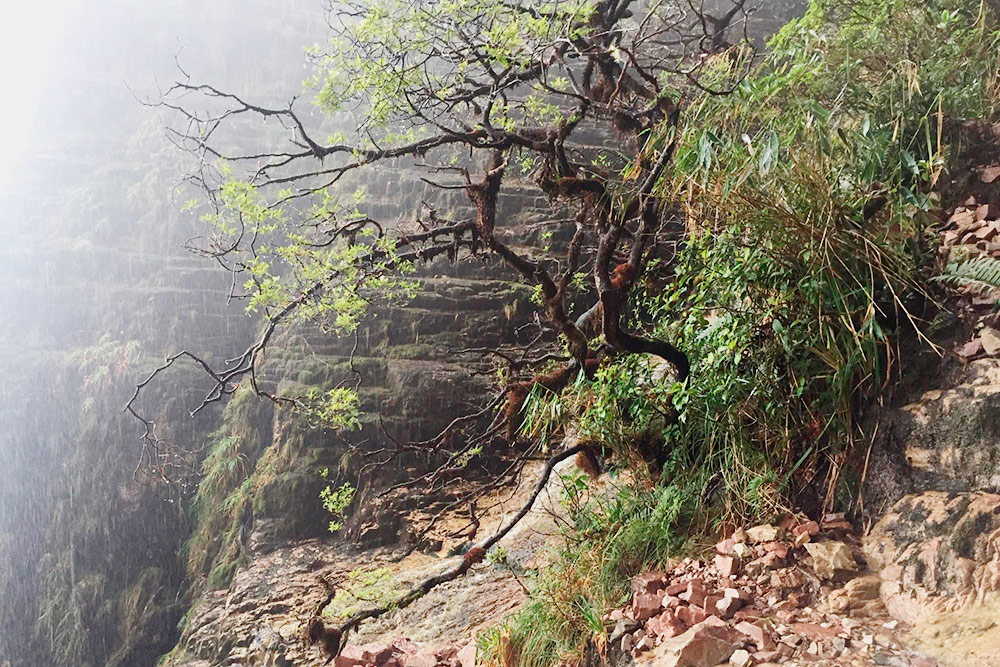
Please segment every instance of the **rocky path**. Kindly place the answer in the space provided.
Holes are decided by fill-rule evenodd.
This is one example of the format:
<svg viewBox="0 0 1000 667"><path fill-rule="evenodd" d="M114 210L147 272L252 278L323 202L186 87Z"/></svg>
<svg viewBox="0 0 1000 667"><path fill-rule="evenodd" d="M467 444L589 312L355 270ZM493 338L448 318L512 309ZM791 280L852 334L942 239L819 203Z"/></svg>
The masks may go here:
<svg viewBox="0 0 1000 667"><path fill-rule="evenodd" d="M656 667L712 667L721 664L745 667L752 665L887 665L897 667L936 667L939 663L901 641L907 628L891 618L879 597L882 578L866 569L861 543L841 514L826 515L820 523L788 517L778 525L763 525L737 531L716 545L714 558L707 561L689 559L664 572L647 573L632 579L633 598L628 606L612 611L607 620L615 625L608 638L608 654L630 655L637 665Z"/></svg>

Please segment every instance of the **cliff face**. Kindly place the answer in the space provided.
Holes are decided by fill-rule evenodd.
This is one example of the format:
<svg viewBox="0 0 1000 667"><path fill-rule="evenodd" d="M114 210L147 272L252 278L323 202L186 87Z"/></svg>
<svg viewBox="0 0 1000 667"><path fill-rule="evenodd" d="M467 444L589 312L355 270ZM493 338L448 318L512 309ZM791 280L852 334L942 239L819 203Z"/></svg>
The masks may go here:
<svg viewBox="0 0 1000 667"><path fill-rule="evenodd" d="M195 233L197 222L178 213L169 194L177 179L176 159L162 139L162 119L136 103L123 81L147 87L156 71L169 76L178 35L202 54L207 69L235 76L246 53L230 48L211 30L187 24L195 13L238 27L246 3L215 3L208 11L198 3L167 3L157 16L130 2L107 2L98 6L65 8L63 40L54 57L61 64L35 108L31 153L20 159L0 189L0 343L0 491L0 663L7 665L150 665L173 645L184 606L179 596L185 589L183 563L175 557L190 530L181 492L134 483L133 474L141 451L135 422L120 412L140 375L166 353L195 344L215 359L248 341L256 326L237 305L226 306L224 277L181 249L184 241ZM197 445L214 426L213 417L192 422L184 411L201 393L195 375L180 370L154 393L178 441ZM259 39L259 76L277 76L285 64L299 62L306 2L295 11L273 10L283 19L267 29L269 39Z"/></svg>
<svg viewBox="0 0 1000 667"><path fill-rule="evenodd" d="M176 642L188 590L224 585L248 558L247 529L258 549L274 548L298 539L328 535L320 502L321 468L340 469L350 444L254 399L230 422L213 409L193 420L186 414L203 396L203 378L192 368L177 368L155 385L145 401L172 441L192 452L188 460L196 470L224 438L252 436L230 485L214 494L174 484L137 483L133 476L141 453L138 424L120 411L136 384L166 354L190 348L217 362L248 345L260 325L237 304L226 304L227 275L181 249L186 240L202 231L196 218L179 213L170 194L177 179L177 156L161 138L162 117L134 102L122 79L142 90L154 70L169 78L175 35L187 35L204 74L268 95L268 87L294 91L301 74L301 47L317 29L312 2L245 7L244 3L215 3L201 31L186 22L205 8L178 2L153 16L123 2L67 18L78 23L64 47L79 59L40 107L38 150L23 160L2 199L0 335L6 353L0 363L0 660L15 665L150 665ZM426 439L477 402L488 382L458 350L511 338L516 325L525 323L527 292L494 266L474 261L428 267L418 296L405 307L380 311L362 325L356 338L341 340L307 326L282 332L263 368L267 381L290 390L328 387L360 371L364 412L384 415L383 428L399 439ZM425 190L403 167L368 188L374 206L383 213L404 214ZM407 534L403 520L387 508L356 518L351 528L370 542L394 542ZM395 457L379 467L376 483L399 479L420 462ZM506 209L527 223L538 218L530 200L513 192ZM352 444L385 439L374 417L368 417ZM219 40L220 25L259 46L252 51ZM234 512L225 501L248 479L251 489ZM62 109L76 103L80 115L66 123ZM366 463L358 458L344 469L345 478ZM264 24L251 22L249 15L272 17ZM532 232L523 227L517 231L530 243Z"/></svg>

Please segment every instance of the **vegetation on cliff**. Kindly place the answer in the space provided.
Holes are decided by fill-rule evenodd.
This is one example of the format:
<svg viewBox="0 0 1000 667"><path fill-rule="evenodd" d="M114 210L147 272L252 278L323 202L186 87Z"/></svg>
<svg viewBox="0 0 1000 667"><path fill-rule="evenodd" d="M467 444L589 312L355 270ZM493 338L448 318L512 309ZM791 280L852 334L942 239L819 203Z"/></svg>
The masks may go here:
<svg viewBox="0 0 1000 667"><path fill-rule="evenodd" d="M697 546L697 536L724 522L767 518L792 502L820 511L857 509L865 459L858 417L898 377L901 346L909 339L931 347L937 311L927 280L935 273L937 208L968 121L996 118L999 32L995 17L979 2L957 2L935 7L899 2L815 2L771 40L769 56L726 97L705 97L689 107L672 178L661 183L685 211L688 236L670 266L651 267L637 315L655 335L670 336L692 358L692 376L681 386L656 383L649 365L630 357L604 366L592 381L581 377L568 393L537 395L533 400L563 407L534 410L622 455L652 437L660 440L664 466L629 480L617 498L574 507L576 520L552 570L537 574L529 607L479 640L487 664L547 665L575 659L606 634L600 615L629 597L629 577ZM735 55L716 64L718 76L727 77ZM556 429L532 423L533 432Z"/></svg>

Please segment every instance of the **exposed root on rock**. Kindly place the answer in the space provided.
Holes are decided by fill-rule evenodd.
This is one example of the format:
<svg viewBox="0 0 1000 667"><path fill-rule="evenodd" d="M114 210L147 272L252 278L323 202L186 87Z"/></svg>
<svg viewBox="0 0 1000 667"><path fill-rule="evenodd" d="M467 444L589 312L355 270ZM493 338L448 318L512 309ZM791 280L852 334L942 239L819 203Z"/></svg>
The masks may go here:
<svg viewBox="0 0 1000 667"><path fill-rule="evenodd" d="M485 557L486 553L506 536L529 512L537 499L545 488L554 469L559 463L584 451L588 445L580 444L565 450L551 457L543 468L532 492L519 511L495 533L472 546L457 565L425 579L390 604L375 607L356 613L336 628L326 626L321 617L322 611L333 599L336 593L332 586L324 580L329 592L325 600L317 609L308 625L307 636L309 643L318 645L331 660L337 656L343 647L343 638L364 621L377 618L390 611L396 611L407 607L438 586L461 577Z"/></svg>

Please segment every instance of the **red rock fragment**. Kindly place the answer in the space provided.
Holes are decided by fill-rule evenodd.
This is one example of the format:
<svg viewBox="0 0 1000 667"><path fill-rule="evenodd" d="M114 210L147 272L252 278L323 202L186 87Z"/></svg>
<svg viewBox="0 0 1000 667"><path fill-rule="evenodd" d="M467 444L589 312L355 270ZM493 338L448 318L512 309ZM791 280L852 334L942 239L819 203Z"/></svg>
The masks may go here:
<svg viewBox="0 0 1000 667"><path fill-rule="evenodd" d="M811 641L821 642L824 641L831 641L836 638L838 634L837 630L831 628L827 628L814 623L795 623L791 625L791 630L796 634L805 637Z"/></svg>
<svg viewBox="0 0 1000 667"><path fill-rule="evenodd" d="M404 655L391 659L388 663L393 663L407 667L436 667L439 665L448 665L449 661L439 659L439 656L431 654L427 652L421 652L414 655ZM390 667L390 664L380 663L377 667Z"/></svg>
<svg viewBox="0 0 1000 667"><path fill-rule="evenodd" d="M704 621L708 617L702 608L695 606L679 607L675 612L676 618L682 622L687 626L693 626Z"/></svg>
<svg viewBox="0 0 1000 667"><path fill-rule="evenodd" d="M797 591L795 592L789 592L786 597L786 599L793 608L802 608L806 603L809 597L807 593L803 591Z"/></svg>
<svg viewBox="0 0 1000 667"><path fill-rule="evenodd" d="M475 642L472 642L460 650L456 656L461 666L462 667L475 667L475 660L477 647Z"/></svg>
<svg viewBox="0 0 1000 667"><path fill-rule="evenodd" d="M733 557L719 554L715 556L714 561L715 566L721 576L725 578L730 577L736 573L737 565L737 560Z"/></svg>
<svg viewBox="0 0 1000 667"><path fill-rule="evenodd" d="M805 582L805 578L803 574L796 569L785 569L772 572L770 576L770 584L773 588L782 589L792 589L801 587Z"/></svg>
<svg viewBox="0 0 1000 667"><path fill-rule="evenodd" d="M707 592L703 579L693 579L687 583L686 590L678 595L681 600L703 608Z"/></svg>
<svg viewBox="0 0 1000 667"><path fill-rule="evenodd" d="M715 545L715 548L718 554L725 555L729 555L733 553L733 549L736 543L732 538L727 538L722 540Z"/></svg>
<svg viewBox="0 0 1000 667"><path fill-rule="evenodd" d="M722 618L729 619L733 618L735 614L744 604L742 599L730 597L724 597L715 603L714 609Z"/></svg>
<svg viewBox="0 0 1000 667"><path fill-rule="evenodd" d="M949 225L954 225L960 228L973 222L975 218L974 212L966 210L965 208L957 208L948 220Z"/></svg>
<svg viewBox="0 0 1000 667"><path fill-rule="evenodd" d="M396 652L408 655L415 655L420 652L420 647L412 641L406 638L396 638L391 644L391 648ZM445 647L443 650L444 651L455 647ZM457 647L455 651L457 654Z"/></svg>
<svg viewBox="0 0 1000 667"><path fill-rule="evenodd" d="M664 591L664 594L670 596L675 596L687 590L688 584L687 582L677 583L668 585Z"/></svg>
<svg viewBox="0 0 1000 667"><path fill-rule="evenodd" d="M981 241L988 241L997 235L997 230L994 224L987 224L980 227L974 232L974 236Z"/></svg>
<svg viewBox="0 0 1000 667"><path fill-rule="evenodd" d="M652 617L660 611L662 598L658 595L650 593L642 593L634 596L631 610L632 618L639 621L643 621Z"/></svg>
<svg viewBox="0 0 1000 667"><path fill-rule="evenodd" d="M754 578L772 569L779 567L782 559L778 557L776 553L766 553L765 555L752 561L745 566L745 572L748 577Z"/></svg>
<svg viewBox="0 0 1000 667"><path fill-rule="evenodd" d="M714 615L710 615L703 621L703 625L710 627L724 628L728 628L728 625L725 621Z"/></svg>
<svg viewBox="0 0 1000 667"><path fill-rule="evenodd" d="M715 592L706 596L702 605L699 605L709 614L715 613L715 606L718 601L722 600L724 596L719 592Z"/></svg>
<svg viewBox="0 0 1000 667"><path fill-rule="evenodd" d="M719 627L706 623L702 623L691 628L681 635L664 641L658 646L650 657L652 665L682 667L710 667L726 661L738 647L732 638L727 628Z"/></svg>
<svg viewBox="0 0 1000 667"><path fill-rule="evenodd" d="M749 667L752 663L752 659L750 653L744 649L740 649L735 651L730 658L730 664L736 667Z"/></svg>
<svg viewBox="0 0 1000 667"><path fill-rule="evenodd" d="M371 652L359 645L353 644L346 644L334 661L335 667L363 667L369 664L374 664L374 657Z"/></svg>
<svg viewBox="0 0 1000 667"><path fill-rule="evenodd" d="M959 356L967 360L984 353L984 347L981 338L977 337L965 344L959 351Z"/></svg>
<svg viewBox="0 0 1000 667"><path fill-rule="evenodd" d="M664 637L668 638L676 636L683 633L688 627L676 617L673 611L667 610L648 621L645 627L646 631L658 637Z"/></svg>
<svg viewBox="0 0 1000 667"><path fill-rule="evenodd" d="M653 638L649 635L642 635L637 641L632 651L633 655L637 655L640 653L653 647L655 642Z"/></svg>
<svg viewBox="0 0 1000 667"><path fill-rule="evenodd" d="M741 621L734 626L735 630L749 638L756 646L759 651L770 650L774 649L774 643L769 634L763 627L757 624L746 621Z"/></svg>
<svg viewBox="0 0 1000 667"><path fill-rule="evenodd" d="M750 608L745 608L741 609L735 613L734 618L735 620L740 621L755 620L763 617L763 613L760 609Z"/></svg>
<svg viewBox="0 0 1000 667"><path fill-rule="evenodd" d="M668 595L664 596L661 602L662 607L666 609L674 609L684 604L678 597Z"/></svg>
<svg viewBox="0 0 1000 667"><path fill-rule="evenodd" d="M791 514L786 514L780 518L777 525L781 528L787 532L793 530L795 526L799 524L799 519L795 515Z"/></svg>
<svg viewBox="0 0 1000 667"><path fill-rule="evenodd" d="M784 623L793 622L798 616L798 610L794 607L786 602L784 606L776 611L774 616Z"/></svg>
<svg viewBox="0 0 1000 667"><path fill-rule="evenodd" d="M836 530L838 529L851 530L852 526L846 520L844 513L827 513L823 518L820 525L823 530Z"/></svg>
<svg viewBox="0 0 1000 667"><path fill-rule="evenodd" d="M797 535L804 532L811 536L815 536L820 532L820 528L816 521L811 520L798 525L792 532Z"/></svg>
<svg viewBox="0 0 1000 667"><path fill-rule="evenodd" d="M787 543L774 541L776 542L769 542L762 545L762 546L766 553L772 553L782 560L786 558L790 549Z"/></svg>
<svg viewBox="0 0 1000 667"><path fill-rule="evenodd" d="M980 173L980 179L983 183L990 184L1000 178L1000 166L995 165L984 168Z"/></svg>
<svg viewBox="0 0 1000 667"><path fill-rule="evenodd" d="M782 657L782 652L775 650L768 650L766 651L758 651L752 654L754 659L757 663L773 663Z"/></svg>
<svg viewBox="0 0 1000 667"><path fill-rule="evenodd" d="M661 572L650 572L637 575L631 579L631 588L634 596L643 593L655 593L666 588L666 574Z"/></svg>
<svg viewBox="0 0 1000 667"><path fill-rule="evenodd" d="M769 524L762 524L746 530L748 541L756 544L775 541L779 538L781 531L780 527Z"/></svg>

